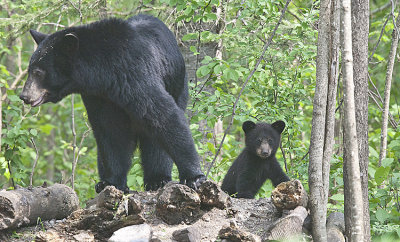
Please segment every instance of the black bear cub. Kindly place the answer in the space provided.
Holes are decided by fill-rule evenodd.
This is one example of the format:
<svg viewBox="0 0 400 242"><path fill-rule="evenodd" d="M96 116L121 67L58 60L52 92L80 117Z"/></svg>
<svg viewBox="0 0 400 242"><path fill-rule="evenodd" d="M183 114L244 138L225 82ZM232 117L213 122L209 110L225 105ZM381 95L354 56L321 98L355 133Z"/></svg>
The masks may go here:
<svg viewBox="0 0 400 242"><path fill-rule="evenodd" d="M237 198L254 198L256 194L266 180L270 179L275 187L282 182L288 181L290 180L284 172L276 159L275 155L280 143L280 136L285 127L285 123L282 121L277 121L272 124L264 123L255 123L251 121L247 121L243 123L242 127L245 133L245 141L246 147L234 162L228 171L225 177L221 189L231 195L236 195Z"/></svg>

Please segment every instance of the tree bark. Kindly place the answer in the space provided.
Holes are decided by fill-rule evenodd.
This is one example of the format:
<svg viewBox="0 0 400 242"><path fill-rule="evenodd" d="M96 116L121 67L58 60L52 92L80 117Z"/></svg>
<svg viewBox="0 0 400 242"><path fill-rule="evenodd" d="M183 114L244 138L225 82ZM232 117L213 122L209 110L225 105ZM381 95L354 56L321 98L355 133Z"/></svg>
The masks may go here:
<svg viewBox="0 0 400 242"><path fill-rule="evenodd" d="M39 217L42 221L54 219L62 219L70 215L71 213L79 208L79 200L75 192L71 188L61 184L56 184L46 188L38 187L30 189L20 188L15 190L5 191L0 191L0 230L16 228L25 225L29 225L36 224Z"/></svg>
<svg viewBox="0 0 400 242"><path fill-rule="evenodd" d="M388 63L386 75L384 95L383 111L382 116L381 141L380 149L379 162L379 166L381 166L382 160L386 158L387 150L387 138L388 120L389 110L390 96L390 92L393 72L396 53L398 45L399 37L396 28L400 28L400 19L398 16L396 23L396 25L392 32L392 37L391 50L390 48Z"/></svg>
<svg viewBox="0 0 400 242"><path fill-rule="evenodd" d="M337 25L335 33L335 20L336 15L331 11L335 9L335 1L321 1L318 40L318 46L316 64L316 84L314 102L310 147L309 174L310 200L309 204L311 212L311 217L313 230L312 232L314 241L327 241L326 224L320 221L326 221L327 203L329 188L329 181L330 161L333 153L334 123L334 118L336 98L336 89L338 62L337 57L338 57L337 50L338 48ZM331 17L332 19L332 27L331 24Z"/></svg>
<svg viewBox="0 0 400 242"><path fill-rule="evenodd" d="M359 159L363 200L364 232L364 241L370 241L370 225L368 187L368 172L369 156L368 133L368 47L369 25L369 0L351 0L352 28L352 36L353 58L358 61L353 62L355 93L356 123L358 147L359 151Z"/></svg>
<svg viewBox="0 0 400 242"><path fill-rule="evenodd" d="M355 111L354 93L353 70L352 42L351 15L351 4L350 0L342 0L342 10L341 19L343 35L342 39L343 73L344 99L344 145L346 148L346 160L344 169L346 170L347 178L345 184L348 188L349 193L345 193L345 202L347 199L347 212L345 209L345 216L349 219L350 223L346 223L346 229L349 233L348 238L350 242L358 242L363 240L363 205L359 161Z"/></svg>

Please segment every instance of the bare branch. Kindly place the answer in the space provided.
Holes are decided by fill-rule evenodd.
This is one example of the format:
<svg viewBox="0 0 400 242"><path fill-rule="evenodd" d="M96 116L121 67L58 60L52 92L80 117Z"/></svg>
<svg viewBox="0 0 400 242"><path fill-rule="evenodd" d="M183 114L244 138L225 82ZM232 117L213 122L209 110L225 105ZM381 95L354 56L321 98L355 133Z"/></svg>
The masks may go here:
<svg viewBox="0 0 400 242"><path fill-rule="evenodd" d="M33 183L33 179L34 173L39 157L39 152L33 138L31 136L30 140L36 152L36 157L33 165L32 168L30 176L30 180L29 187L32 187Z"/></svg>
<svg viewBox="0 0 400 242"><path fill-rule="evenodd" d="M369 58L369 60L370 62L372 58L375 53L376 50L380 42L383 35L383 33L385 29L385 27L389 19L390 18L387 18L381 30L380 35L378 41L375 46Z"/></svg>

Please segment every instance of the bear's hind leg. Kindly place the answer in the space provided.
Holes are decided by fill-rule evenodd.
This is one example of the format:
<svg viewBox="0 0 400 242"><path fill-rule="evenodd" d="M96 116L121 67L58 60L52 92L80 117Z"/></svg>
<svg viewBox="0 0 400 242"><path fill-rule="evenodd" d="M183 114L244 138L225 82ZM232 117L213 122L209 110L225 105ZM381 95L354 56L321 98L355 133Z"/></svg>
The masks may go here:
<svg viewBox="0 0 400 242"><path fill-rule="evenodd" d="M162 187L171 180L171 174L173 163L172 159L169 156L158 144L156 141L146 136L141 136L139 142L141 152L141 156L144 175L144 183L146 191L152 190L156 190L161 187Z"/></svg>

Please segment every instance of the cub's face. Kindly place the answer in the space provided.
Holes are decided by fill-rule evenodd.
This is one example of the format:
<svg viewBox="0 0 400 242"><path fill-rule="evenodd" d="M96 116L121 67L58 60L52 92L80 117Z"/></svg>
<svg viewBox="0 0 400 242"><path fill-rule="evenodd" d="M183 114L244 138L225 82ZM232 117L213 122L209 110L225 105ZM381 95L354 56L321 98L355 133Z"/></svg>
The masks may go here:
<svg viewBox="0 0 400 242"><path fill-rule="evenodd" d="M72 92L74 87L74 83L71 79L72 65L72 56L73 52L65 52L70 49L72 45L77 44L77 38L61 32L51 35L44 34L31 30L31 34L38 46L31 58L28 70L28 77L20 97L25 103L35 107L47 102L58 102L64 97Z"/></svg>
<svg viewBox="0 0 400 242"><path fill-rule="evenodd" d="M242 126L246 136L246 148L251 152L255 154L262 159L266 159L275 155L280 143L280 138L281 134L285 127L285 123L282 121L276 121L274 124L260 123L255 124L254 122L250 121L245 121Z"/></svg>

